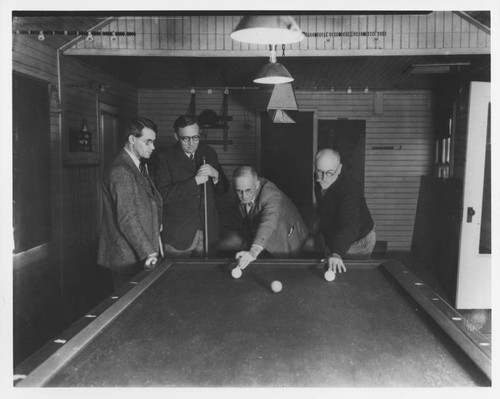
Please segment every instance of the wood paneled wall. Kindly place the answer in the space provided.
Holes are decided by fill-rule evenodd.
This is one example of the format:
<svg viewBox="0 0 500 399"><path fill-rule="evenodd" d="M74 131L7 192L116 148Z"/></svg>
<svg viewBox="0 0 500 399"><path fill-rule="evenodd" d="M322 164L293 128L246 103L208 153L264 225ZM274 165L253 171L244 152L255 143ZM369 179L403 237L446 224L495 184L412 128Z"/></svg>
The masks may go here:
<svg viewBox="0 0 500 399"><path fill-rule="evenodd" d="M400 56L406 50L411 54L430 53L434 50L448 49L453 53L459 53L466 49L468 53L489 52L490 36L488 32L479 28L451 11L436 11L428 14L416 15L333 15L328 13L315 15L292 15L307 37L300 42L285 46L288 55L357 55L384 51L384 55L395 53ZM110 54L118 50L122 55L143 53L163 55L172 55L178 50L185 56L193 52L209 52L215 56L249 56L249 52L267 51L267 46L249 44L233 41L229 36L240 20L241 16L185 15L167 16L120 17L101 29L104 35L96 35L92 41L83 39L67 52L76 54L85 49Z"/></svg>
<svg viewBox="0 0 500 399"><path fill-rule="evenodd" d="M98 232L99 222L98 210L99 206L99 180L103 165L100 164L99 150L98 103L104 103L116 107L123 119L120 127L123 127L124 119L137 113L137 88L79 61L73 57L67 57L63 56L61 62L63 113L64 117L62 123L62 163L63 167L64 217L65 245L68 254L90 249L95 247ZM92 152L70 152L69 147L69 129L81 129L84 118L87 122L88 129L92 134Z"/></svg>
<svg viewBox="0 0 500 399"><path fill-rule="evenodd" d="M108 104L115 105L125 117L137 113L137 92L134 87L86 65L75 59L62 59L62 102L58 98L58 84L57 47L62 44L60 40L39 41L36 37L18 35L14 38L12 55L14 71L45 81L50 95L51 214L52 220L52 240L47 247L33 255L31 251L19 255L14 261L14 358L16 363L22 360L98 301L99 297L92 288L86 287L95 296L84 300L81 288L88 282L88 275L95 272L95 258L89 250L95 244L97 220L97 194L99 174L99 167L88 167L98 163L97 128L97 103L96 82L106 87L105 93L99 93L99 99ZM89 130L94 133L94 152L84 153L69 152L68 133L69 128L80 128L83 118L87 119ZM98 286L100 281L93 281L94 286Z"/></svg>
<svg viewBox="0 0 500 399"><path fill-rule="evenodd" d="M51 154L52 240L55 247L51 257L58 257L62 250L63 256L70 254L75 255L85 250L85 246L96 239L98 192L98 182L100 170L98 151L99 147L97 112L97 103L100 101L117 107L124 117L137 114L137 91L135 87L85 64L72 57L61 56L61 65L62 83L60 104L58 97L58 81L57 48L54 41L41 42L35 37L16 35L13 45L13 70L47 82L51 100L50 136L51 144ZM89 153L69 152L69 128L81 129L83 119L87 120L89 129L93 134L93 151ZM98 90L98 85L102 85L106 90L102 93ZM82 198L86 200L82 206L78 206ZM81 182L75 177L81 176Z"/></svg>
<svg viewBox="0 0 500 399"><path fill-rule="evenodd" d="M53 48L46 46L35 38L19 35L14 38L12 55L13 61L13 70L20 73L39 79L47 83L47 90L51 86L50 97L50 119L51 163L54 167L51 168L51 205L52 243L59 243L61 238L61 218L62 200L60 188L61 176L61 170L57 165L61 165L59 131L59 112L60 110L57 97L57 61L56 52Z"/></svg>
<svg viewBox="0 0 500 399"><path fill-rule="evenodd" d="M350 118L366 120L366 133L365 194L377 227L378 240L387 241L389 250L410 250L421 174L432 174L434 143L432 95L429 91L396 91L383 93L383 114L374 114L374 93L355 93L296 91L296 97L300 110L316 110L318 119ZM236 165L247 164L258 165L260 147L259 136L259 112L265 109L270 95L268 91L230 91L229 114L233 119L229 124L229 139L234 141L224 152L222 145L214 145L226 173L230 175ZM139 112L159 124L158 148L174 143L172 124L177 116L186 112L190 101L190 90L139 90ZM212 94L198 91L197 96L197 115L204 109L211 109L218 113L222 103L222 91L213 90ZM222 139L222 131L210 129L208 135L210 139Z"/></svg>

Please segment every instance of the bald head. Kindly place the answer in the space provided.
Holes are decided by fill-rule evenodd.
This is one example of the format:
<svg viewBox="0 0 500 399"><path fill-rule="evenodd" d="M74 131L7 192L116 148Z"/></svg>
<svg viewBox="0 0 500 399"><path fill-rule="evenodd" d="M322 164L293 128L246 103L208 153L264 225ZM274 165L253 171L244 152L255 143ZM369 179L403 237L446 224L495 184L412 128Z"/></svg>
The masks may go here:
<svg viewBox="0 0 500 399"><path fill-rule="evenodd" d="M321 186L324 191L333 184L337 179L341 171L342 167L340 155L337 151L330 149L322 149L316 154L315 161L315 165L316 179Z"/></svg>
<svg viewBox="0 0 500 399"><path fill-rule="evenodd" d="M321 150L316 154L315 161L315 162L317 166L318 162L322 163L327 162L331 164L336 166L340 164L340 154L336 151L332 149L327 148Z"/></svg>

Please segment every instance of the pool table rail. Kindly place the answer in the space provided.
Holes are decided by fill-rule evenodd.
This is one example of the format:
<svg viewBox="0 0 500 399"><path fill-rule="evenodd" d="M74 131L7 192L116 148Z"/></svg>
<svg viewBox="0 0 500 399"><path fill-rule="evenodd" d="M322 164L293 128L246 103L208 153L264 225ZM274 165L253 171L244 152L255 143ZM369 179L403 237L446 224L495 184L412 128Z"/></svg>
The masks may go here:
<svg viewBox="0 0 500 399"><path fill-rule="evenodd" d="M153 271L145 270L136 276L122 288L108 297L56 337L15 368L14 375L14 385L21 387L31 387L42 386L48 381L88 343L104 328L116 318L155 281L162 275L169 272L173 262L169 260L164 260Z"/></svg>
<svg viewBox="0 0 500 399"><path fill-rule="evenodd" d="M382 267L392 275L392 276L405 290L427 313L454 341L474 362L487 376L491 381L491 340L477 329L469 322L455 309L423 282L419 279L397 260L389 260L382 263Z"/></svg>

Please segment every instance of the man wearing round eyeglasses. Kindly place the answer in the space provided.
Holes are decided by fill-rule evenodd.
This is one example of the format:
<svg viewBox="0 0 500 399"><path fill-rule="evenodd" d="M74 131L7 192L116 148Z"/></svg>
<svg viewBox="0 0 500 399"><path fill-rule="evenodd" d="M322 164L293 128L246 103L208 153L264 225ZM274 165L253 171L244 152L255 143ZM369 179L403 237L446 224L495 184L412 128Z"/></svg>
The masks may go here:
<svg viewBox="0 0 500 399"><path fill-rule="evenodd" d="M256 171L253 167L244 165L235 169L233 173L233 187L239 203L240 213L244 225L242 231L235 231L226 237L225 245L230 246L238 250L236 254L239 269L244 269L251 263L264 251L266 255L270 255L277 258L286 258L295 257L299 255L308 236L308 229L302 217L293 202L272 182L262 177L258 176Z"/></svg>
<svg viewBox="0 0 500 399"><path fill-rule="evenodd" d="M319 229L324 241L325 249L328 253L328 268L334 272L343 272L347 271L342 259L365 259L370 258L376 241L375 227L360 186L342 166L340 154L332 149L321 149L315 157L315 165L316 185L315 190L318 206Z"/></svg>
<svg viewBox="0 0 500 399"><path fill-rule="evenodd" d="M206 187L207 205L208 245L212 246L218 241L219 233L218 218L214 194L222 195L228 191L229 183L218 160L217 154L213 148L200 142L200 129L196 119L188 115L181 115L174 123L174 127L176 143L159 154L156 175L156 184L162 196L164 205L163 220L164 229L162 235L166 258L202 257L204 253L204 202L203 187Z"/></svg>

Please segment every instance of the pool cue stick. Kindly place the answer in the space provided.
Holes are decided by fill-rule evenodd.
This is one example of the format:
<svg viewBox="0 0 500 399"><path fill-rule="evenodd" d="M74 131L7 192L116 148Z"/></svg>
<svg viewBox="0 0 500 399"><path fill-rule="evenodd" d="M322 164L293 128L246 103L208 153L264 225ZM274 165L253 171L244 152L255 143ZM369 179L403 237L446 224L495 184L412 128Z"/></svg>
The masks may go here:
<svg viewBox="0 0 500 399"><path fill-rule="evenodd" d="M162 241L161 239L161 235L159 235L159 250L161 258L164 258L164 253Z"/></svg>
<svg viewBox="0 0 500 399"><path fill-rule="evenodd" d="M204 194L204 249L205 259L208 259L208 224L207 203L207 181L206 183L205 181L203 190ZM202 159L203 165L207 164L206 163L206 159L204 156Z"/></svg>
<svg viewBox="0 0 500 399"><path fill-rule="evenodd" d="M327 270L331 270L330 269L328 265L328 258L329 256L327 250L326 244L323 235L322 236L321 232L318 232L320 239L321 244L323 248L323 253L325 258L324 259L326 267L327 265Z"/></svg>

